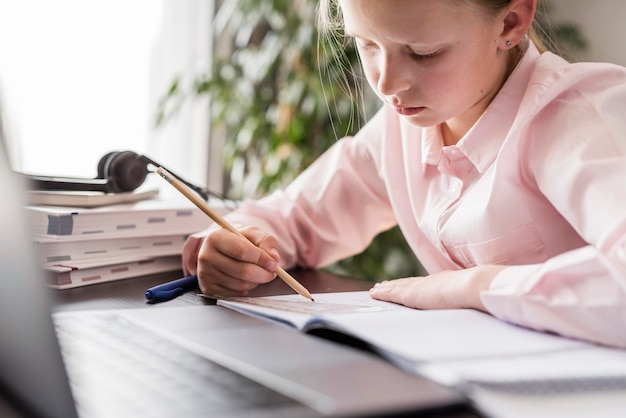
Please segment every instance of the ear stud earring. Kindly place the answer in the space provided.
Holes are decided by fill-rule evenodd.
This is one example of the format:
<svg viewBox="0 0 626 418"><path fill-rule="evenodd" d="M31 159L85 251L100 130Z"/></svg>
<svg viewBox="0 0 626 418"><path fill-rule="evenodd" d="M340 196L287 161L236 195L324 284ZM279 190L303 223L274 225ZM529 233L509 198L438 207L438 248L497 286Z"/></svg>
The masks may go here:
<svg viewBox="0 0 626 418"><path fill-rule="evenodd" d="M513 45L513 42L509 40L508 39L505 43L507 47L508 46L509 47Z"/></svg>

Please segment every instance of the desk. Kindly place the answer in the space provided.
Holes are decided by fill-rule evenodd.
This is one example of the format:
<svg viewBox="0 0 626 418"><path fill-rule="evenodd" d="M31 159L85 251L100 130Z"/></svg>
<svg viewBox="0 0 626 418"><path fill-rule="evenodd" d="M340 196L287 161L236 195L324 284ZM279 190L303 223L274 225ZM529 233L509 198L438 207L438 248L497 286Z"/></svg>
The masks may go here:
<svg viewBox="0 0 626 418"><path fill-rule="evenodd" d="M487 416L495 418L524 418L529 417L538 418L542 417L559 418L585 418L593 416L608 418L626 416L626 390L618 390L609 392L583 393L537 396L520 396L512 394L484 391L475 394L472 398L479 409L485 412ZM188 293L170 301L159 304L148 304L145 300L145 290L152 286L180 277L181 272L163 274L58 291L54 291L55 311L70 310L136 308L150 308L156 306L185 306L191 304L210 304L209 300L201 298L193 293ZM296 270L291 273L312 293L366 290L370 288L372 283L352 278L338 276L324 271ZM254 296L259 296L279 294L293 294L293 290L280 280L275 280L271 283L259 286L250 293Z"/></svg>

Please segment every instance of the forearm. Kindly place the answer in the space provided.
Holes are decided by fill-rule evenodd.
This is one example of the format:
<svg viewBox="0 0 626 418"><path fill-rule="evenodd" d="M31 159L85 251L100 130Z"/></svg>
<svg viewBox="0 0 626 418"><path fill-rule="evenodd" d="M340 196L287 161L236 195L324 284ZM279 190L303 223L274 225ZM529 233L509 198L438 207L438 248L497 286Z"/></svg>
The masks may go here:
<svg viewBox="0 0 626 418"><path fill-rule="evenodd" d="M626 285L621 269L613 258L602 254L595 248L588 246L556 257L542 264L525 266L514 266L503 269L495 278L488 289L481 293L481 299L487 311L500 319L538 330L553 332L566 336L615 346L626 347Z"/></svg>

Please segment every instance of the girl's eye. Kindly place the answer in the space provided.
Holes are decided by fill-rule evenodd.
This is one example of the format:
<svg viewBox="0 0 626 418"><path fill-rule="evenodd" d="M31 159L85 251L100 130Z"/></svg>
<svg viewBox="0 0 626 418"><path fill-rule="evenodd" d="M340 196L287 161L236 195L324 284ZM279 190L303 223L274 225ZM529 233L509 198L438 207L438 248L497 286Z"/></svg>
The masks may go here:
<svg viewBox="0 0 626 418"><path fill-rule="evenodd" d="M426 60L431 59L439 55L440 51L438 50L431 53L425 54L419 54L411 50L409 50L409 55L410 53L411 57L417 60Z"/></svg>
<svg viewBox="0 0 626 418"><path fill-rule="evenodd" d="M376 46L375 44L371 43L366 43L357 41L357 43L358 47L362 49L367 51L368 50L374 49Z"/></svg>

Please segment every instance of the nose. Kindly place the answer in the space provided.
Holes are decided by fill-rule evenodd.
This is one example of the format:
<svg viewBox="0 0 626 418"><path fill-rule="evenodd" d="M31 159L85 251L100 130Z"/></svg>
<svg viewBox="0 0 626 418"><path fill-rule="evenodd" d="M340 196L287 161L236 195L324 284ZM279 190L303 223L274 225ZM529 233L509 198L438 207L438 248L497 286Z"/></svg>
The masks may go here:
<svg viewBox="0 0 626 418"><path fill-rule="evenodd" d="M392 96L398 93L409 89L411 85L410 75L408 73L406 65L390 56L382 57L379 68L379 75L377 83L377 87L380 94L387 96Z"/></svg>

